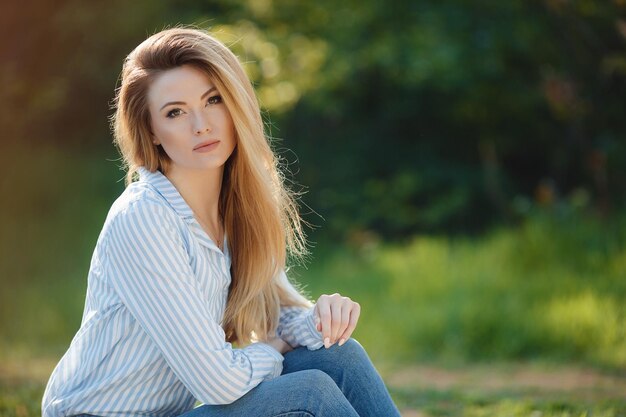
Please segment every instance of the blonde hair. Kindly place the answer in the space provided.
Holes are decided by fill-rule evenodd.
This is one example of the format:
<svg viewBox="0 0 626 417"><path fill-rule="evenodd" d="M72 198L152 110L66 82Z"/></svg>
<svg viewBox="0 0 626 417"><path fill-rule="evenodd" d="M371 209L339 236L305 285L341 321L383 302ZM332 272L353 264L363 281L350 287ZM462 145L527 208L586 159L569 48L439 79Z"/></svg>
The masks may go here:
<svg viewBox="0 0 626 417"><path fill-rule="evenodd" d="M291 287L280 275L286 264L287 252L298 257L306 255L306 242L297 208L294 194L285 187L284 179L264 131L260 110L252 84L235 55L224 45L204 30L179 26L156 33L137 46L125 59L121 75L121 84L116 92L115 102L116 112L110 119L115 141L127 168L126 185L132 182L140 165L152 172L159 170L166 174L171 160L160 146L154 146L151 140L151 119L146 96L151 84L161 72L184 65L190 65L206 73L219 91L234 123L237 145L225 166L219 206L229 240L229 246L232 256L232 281L225 313L222 324L228 341L244 345L250 343L252 339L265 340L275 334L281 305L310 306L310 302Z"/></svg>

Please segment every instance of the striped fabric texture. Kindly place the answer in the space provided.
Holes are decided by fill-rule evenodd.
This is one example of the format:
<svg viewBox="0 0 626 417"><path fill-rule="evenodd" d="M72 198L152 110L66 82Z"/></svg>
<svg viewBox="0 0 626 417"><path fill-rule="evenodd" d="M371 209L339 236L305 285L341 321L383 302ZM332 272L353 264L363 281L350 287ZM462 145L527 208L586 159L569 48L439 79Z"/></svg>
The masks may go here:
<svg viewBox="0 0 626 417"><path fill-rule="evenodd" d="M229 289L231 260L226 235L223 253L213 242L195 219L192 211L172 183L159 171L152 173L140 166L139 181L130 184L110 208L91 260L85 306L80 328L50 377L42 401L42 415L46 417L69 416L84 413L106 416L175 416L190 410L197 401L206 404L232 403L263 381L279 376L282 371L283 355L265 343L254 343L238 350L227 342L221 326ZM305 346L312 351L323 346L321 334L315 329L313 308L282 307L277 334L293 346ZM279 279L289 282L283 271Z"/></svg>

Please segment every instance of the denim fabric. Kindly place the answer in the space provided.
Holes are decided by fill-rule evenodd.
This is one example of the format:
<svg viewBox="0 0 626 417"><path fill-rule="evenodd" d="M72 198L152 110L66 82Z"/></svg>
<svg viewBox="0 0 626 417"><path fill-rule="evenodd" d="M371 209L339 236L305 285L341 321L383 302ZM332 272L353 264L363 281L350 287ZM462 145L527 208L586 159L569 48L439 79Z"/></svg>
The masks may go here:
<svg viewBox="0 0 626 417"><path fill-rule="evenodd" d="M281 376L261 383L245 395L231 404L223 405L202 405L182 415L181 417L308 417L352 416L371 417L375 416L386 417L400 416L382 380L362 346L355 339L350 339L342 346L334 345L328 349L323 348L311 351L303 347L294 350L284 355L283 370Z"/></svg>

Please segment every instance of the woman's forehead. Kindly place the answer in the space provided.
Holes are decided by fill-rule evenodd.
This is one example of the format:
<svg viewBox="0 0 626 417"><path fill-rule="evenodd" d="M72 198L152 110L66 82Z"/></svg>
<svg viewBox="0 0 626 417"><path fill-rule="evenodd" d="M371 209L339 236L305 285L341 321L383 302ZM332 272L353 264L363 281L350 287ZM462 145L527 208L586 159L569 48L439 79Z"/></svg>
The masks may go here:
<svg viewBox="0 0 626 417"><path fill-rule="evenodd" d="M157 76L150 85L148 93L148 99L151 104L159 107L168 102L188 102L192 100L199 100L204 93L215 86L210 76L204 72L189 65L185 65L164 71Z"/></svg>

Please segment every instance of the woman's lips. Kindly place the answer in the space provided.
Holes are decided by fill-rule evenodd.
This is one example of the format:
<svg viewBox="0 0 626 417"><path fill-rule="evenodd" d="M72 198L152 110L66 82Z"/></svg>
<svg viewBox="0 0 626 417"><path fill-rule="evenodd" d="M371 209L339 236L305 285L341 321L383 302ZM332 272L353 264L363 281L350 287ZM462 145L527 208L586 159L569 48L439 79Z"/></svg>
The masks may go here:
<svg viewBox="0 0 626 417"><path fill-rule="evenodd" d="M194 148L194 151L203 153L205 152L209 152L216 148L219 144L220 142L219 140L217 141L209 142L198 147Z"/></svg>

